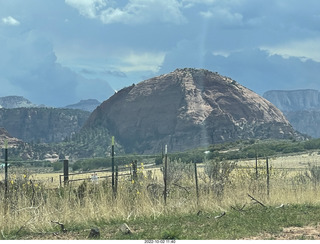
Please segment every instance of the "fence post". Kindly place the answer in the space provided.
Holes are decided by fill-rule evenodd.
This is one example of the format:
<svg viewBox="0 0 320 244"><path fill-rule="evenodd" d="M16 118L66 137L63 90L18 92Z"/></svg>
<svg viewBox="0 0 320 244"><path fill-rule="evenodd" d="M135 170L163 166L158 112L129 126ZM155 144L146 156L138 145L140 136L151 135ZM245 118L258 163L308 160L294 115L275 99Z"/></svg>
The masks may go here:
<svg viewBox="0 0 320 244"><path fill-rule="evenodd" d="M270 178L269 171L269 167L268 156L266 159L266 163L267 177L267 195L269 198L270 188Z"/></svg>
<svg viewBox="0 0 320 244"><path fill-rule="evenodd" d="M112 136L112 140L111 155L112 159L111 157L112 161L112 186L113 196L116 197L115 180L115 170L114 155L114 136Z"/></svg>
<svg viewBox="0 0 320 244"><path fill-rule="evenodd" d="M197 164L195 160L194 164L195 178L196 189L197 201L197 205L199 205L199 194L198 181L197 168Z"/></svg>
<svg viewBox="0 0 320 244"><path fill-rule="evenodd" d="M167 145L165 145L165 158L164 173L164 203L166 206L167 196Z"/></svg>
<svg viewBox="0 0 320 244"><path fill-rule="evenodd" d="M256 151L255 160L255 169L256 179L258 179L258 156Z"/></svg>
<svg viewBox="0 0 320 244"><path fill-rule="evenodd" d="M162 144L161 149L161 155L163 161L164 158L164 146Z"/></svg>
<svg viewBox="0 0 320 244"><path fill-rule="evenodd" d="M132 163L133 178L134 182L135 181L137 180L137 160L134 160Z"/></svg>
<svg viewBox="0 0 320 244"><path fill-rule="evenodd" d="M69 165L68 160L63 160L64 170L64 187L67 183L68 185L69 177Z"/></svg>
<svg viewBox="0 0 320 244"><path fill-rule="evenodd" d="M118 181L118 164L116 164L115 177L115 198L117 195Z"/></svg>
<svg viewBox="0 0 320 244"><path fill-rule="evenodd" d="M4 199L5 197L4 202L4 210L5 214L7 214L8 206L8 142L9 141L5 140L5 148L4 152L5 162L5 194Z"/></svg>
<svg viewBox="0 0 320 244"><path fill-rule="evenodd" d="M5 144L5 152L4 150L5 154L4 152L5 162L5 198L7 198L8 190L8 143L6 139Z"/></svg>

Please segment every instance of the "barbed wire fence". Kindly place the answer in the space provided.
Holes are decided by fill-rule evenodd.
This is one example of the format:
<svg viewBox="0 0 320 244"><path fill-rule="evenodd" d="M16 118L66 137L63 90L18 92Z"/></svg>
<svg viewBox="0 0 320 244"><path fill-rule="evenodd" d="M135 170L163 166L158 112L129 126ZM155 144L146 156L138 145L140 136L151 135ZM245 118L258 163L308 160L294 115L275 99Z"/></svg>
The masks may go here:
<svg viewBox="0 0 320 244"><path fill-rule="evenodd" d="M99 179L111 179L112 183L112 189L114 198L117 198L117 190L119 177L128 177L128 180L133 180L134 182L137 178L138 160L131 159L135 157L143 160L147 159L154 162L144 166L146 170L157 168L161 168L163 180L163 200L166 205L169 189L169 173L171 164L167 150L164 153L155 155L133 155L130 159L126 156L115 156L114 147L110 155L107 159L111 161L111 166L95 170L90 170L83 172L70 172L70 162L73 163L80 160L92 160L92 158L82 158L75 161L67 159L60 159L56 161L63 164L62 172L57 172L59 179L59 187L64 187L72 182L83 181L90 181L93 183L98 183ZM239 165L235 166L238 171L253 169L255 174L256 179L258 179L259 175L264 175L265 179L266 191L267 196L270 197L270 185L272 181L271 174L271 170L284 171L305 171L305 168L272 168L269 161L268 157L264 158L260 158L256 157L253 165L247 166ZM20 162L28 164L28 160L15 161L10 161L9 154L8 153L10 149L5 144L4 151L4 158L0 160L1 166L4 170L4 178L3 182L4 190L4 208L6 213L7 206L9 175L10 168L15 163ZM196 193L197 203L199 203L200 194L199 185L199 168L205 168L206 164L195 161L193 162L194 172L194 186ZM155 159L159 158L163 159L160 165L155 165ZM310 171L310 177L316 178L316 171ZM123 163L126 159L130 161L124 162L129 166L118 165L119 160ZM41 162L44 160L29 160L31 162ZM185 190L186 188L179 186L180 188ZM259 159L260 165L257 164Z"/></svg>

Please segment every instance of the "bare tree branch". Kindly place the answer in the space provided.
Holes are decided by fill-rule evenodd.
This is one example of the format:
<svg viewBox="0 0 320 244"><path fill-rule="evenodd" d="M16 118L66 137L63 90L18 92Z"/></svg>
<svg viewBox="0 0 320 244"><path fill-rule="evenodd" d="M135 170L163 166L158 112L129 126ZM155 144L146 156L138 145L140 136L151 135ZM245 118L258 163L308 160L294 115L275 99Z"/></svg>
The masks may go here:
<svg viewBox="0 0 320 244"><path fill-rule="evenodd" d="M256 202L254 203L257 203L264 207L267 207L265 205L253 197L249 194L248 195L251 199L252 200Z"/></svg>

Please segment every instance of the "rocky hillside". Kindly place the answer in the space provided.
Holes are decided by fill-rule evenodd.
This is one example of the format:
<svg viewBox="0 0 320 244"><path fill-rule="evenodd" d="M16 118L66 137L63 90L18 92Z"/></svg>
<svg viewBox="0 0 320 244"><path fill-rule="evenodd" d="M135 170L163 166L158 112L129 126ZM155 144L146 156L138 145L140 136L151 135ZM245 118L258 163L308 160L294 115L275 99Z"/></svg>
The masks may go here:
<svg viewBox="0 0 320 244"><path fill-rule="evenodd" d="M104 102L93 111L84 128L87 129L99 127L107 128L110 134L114 135L127 152L150 153L159 153L163 144L167 144L170 151L179 151L191 148L199 147L214 143L252 138L291 138L297 135L280 110L265 99L231 79L206 70L186 68L187 69L178 69L171 73L159 76L139 83L123 89Z"/></svg>
<svg viewBox="0 0 320 244"><path fill-rule="evenodd" d="M14 108L31 107L38 107L38 105L36 105L31 102L27 99L21 96L6 96L4 97L0 97L0 108L7 108L9 109Z"/></svg>
<svg viewBox="0 0 320 244"><path fill-rule="evenodd" d="M320 95L319 91L310 89L304 90L275 90L269 91L263 94L263 97L271 102L282 111L291 111L316 110L320 110Z"/></svg>
<svg viewBox="0 0 320 244"><path fill-rule="evenodd" d="M88 99L86 100L82 100L79 102L78 103L66 106L66 108L74 109L78 109L91 112L95 109L102 103L95 99Z"/></svg>
<svg viewBox="0 0 320 244"><path fill-rule="evenodd" d="M275 90L266 92L263 96L279 108L284 114L291 124L295 130L308 135L315 138L320 138L320 95L319 91L315 90L308 89L306 90L302 90L280 91Z"/></svg>
<svg viewBox="0 0 320 244"><path fill-rule="evenodd" d="M14 109L0 109L0 127L4 127L12 136L20 139L26 142L56 142L64 140L67 137L69 137L80 129L88 118L90 113L85 111L70 109L44 108L16 108Z"/></svg>
<svg viewBox="0 0 320 244"><path fill-rule="evenodd" d="M20 140L11 136L5 129L0 127L0 144L3 149L4 146L6 141L8 144L8 148L13 147L18 147L18 146L23 144L24 143Z"/></svg>

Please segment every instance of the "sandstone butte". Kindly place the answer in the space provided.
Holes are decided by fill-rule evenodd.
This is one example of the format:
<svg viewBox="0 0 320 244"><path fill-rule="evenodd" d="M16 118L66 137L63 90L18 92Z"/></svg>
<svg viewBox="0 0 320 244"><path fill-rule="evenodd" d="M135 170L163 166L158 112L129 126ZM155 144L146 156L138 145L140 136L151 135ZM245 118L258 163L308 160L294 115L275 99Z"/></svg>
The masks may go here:
<svg viewBox="0 0 320 244"><path fill-rule="evenodd" d="M117 141L122 145L127 153L160 153L163 145L167 144L170 151L178 151L205 146L212 144L243 139L271 139L285 139L294 138L298 136L281 111L267 100L228 77L222 76L217 73L202 69L184 68L146 80L121 90L105 101L95 109L87 121L85 128L102 127L107 128L110 134L115 136Z"/></svg>

